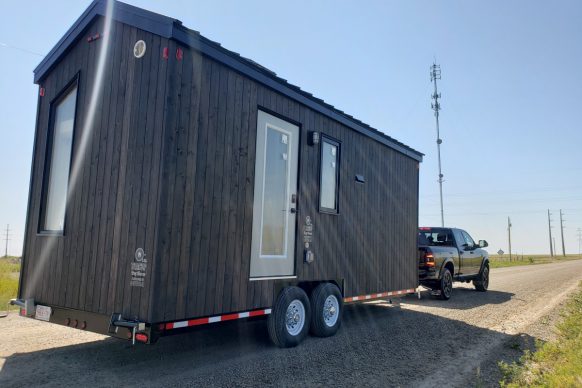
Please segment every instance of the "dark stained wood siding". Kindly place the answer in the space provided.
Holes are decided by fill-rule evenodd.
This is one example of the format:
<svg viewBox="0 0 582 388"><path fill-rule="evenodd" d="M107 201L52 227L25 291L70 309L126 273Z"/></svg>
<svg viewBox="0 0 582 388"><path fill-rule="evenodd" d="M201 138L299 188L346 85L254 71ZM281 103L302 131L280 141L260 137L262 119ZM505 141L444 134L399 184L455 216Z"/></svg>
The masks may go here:
<svg viewBox="0 0 582 388"><path fill-rule="evenodd" d="M90 43L81 38L41 82L47 94L39 100L38 128L33 163L21 297L34 297L37 302L106 314L114 312L152 322L168 321L272 306L278 284L275 280L249 281L257 115L260 108L299 124L301 132L298 178L298 216L296 250L296 281L336 280L344 286L345 296L411 288L417 285L416 236L418 213L418 162L248 78L222 64L180 44L120 23L114 23L102 90L85 152L80 149L83 132L90 128L87 123L101 39ZM49 121L49 102L78 72L80 76L74 156L82 155L78 179L69 197L65 236L41 236L37 232ZM341 141L339 215L318 212L320 147L307 145L308 134L313 130ZM144 248L148 265L144 288L130 286L131 268L136 248ZM303 263L303 235L306 215L312 218L314 263ZM146 42L147 54L139 60L132 55L133 44L140 38ZM99 19L87 28L86 36L103 31L103 21ZM355 183L355 174L365 175L366 184ZM164 47L168 47L169 59L162 58ZM182 60L176 58L177 49L184 51Z"/></svg>
<svg viewBox="0 0 582 388"><path fill-rule="evenodd" d="M98 58L104 39L87 42L86 37L104 32L104 20L99 18L89 25L84 35L40 83L46 94L39 99L38 128L35 142L20 297L33 297L38 303L108 314L115 312L149 321L152 291L151 287L157 238L160 177L163 136L163 121L166 105L167 61L162 58L162 48L169 44L168 40L117 22L112 23L108 56L103 69L102 89L95 103L95 115L90 114L92 95L96 86ZM64 236L47 236L38 233L42 185L45 169L51 100L79 73L78 97L73 150L74 164L78 163L78 175L71 173ZM130 287L131 265L138 246L145 250L149 266L144 287ZM132 53L133 45L139 38L146 42L148 55L136 60ZM81 147L85 136L86 149Z"/></svg>
<svg viewBox="0 0 582 388"><path fill-rule="evenodd" d="M416 233L418 214L418 162L390 148L273 91L190 49L182 47L185 56L168 82L177 94L170 99L172 110L165 129L166 145L163 164L159 247L152 321L164 321L272 306L277 281L249 281L257 113L261 108L299 124L301 128L298 197L299 212L296 247L296 270L298 281L337 280L344 284L346 296L417 287L416 252ZM309 131L317 131L341 141L339 215L326 214L318 212L320 147L308 146L307 141ZM303 264L303 230L306 215L313 219L315 263ZM366 184L355 183L355 174L365 175Z"/></svg>

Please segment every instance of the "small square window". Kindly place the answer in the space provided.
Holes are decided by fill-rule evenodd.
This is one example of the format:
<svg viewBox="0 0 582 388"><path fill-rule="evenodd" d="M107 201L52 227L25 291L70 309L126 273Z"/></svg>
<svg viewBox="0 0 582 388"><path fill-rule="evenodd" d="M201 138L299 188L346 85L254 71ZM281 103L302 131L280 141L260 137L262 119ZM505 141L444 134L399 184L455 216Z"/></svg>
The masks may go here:
<svg viewBox="0 0 582 388"><path fill-rule="evenodd" d="M320 150L321 154L320 159L320 211L323 212L337 214L339 211L338 201L339 193L339 173L340 151L340 143L337 141L322 135L321 147Z"/></svg>

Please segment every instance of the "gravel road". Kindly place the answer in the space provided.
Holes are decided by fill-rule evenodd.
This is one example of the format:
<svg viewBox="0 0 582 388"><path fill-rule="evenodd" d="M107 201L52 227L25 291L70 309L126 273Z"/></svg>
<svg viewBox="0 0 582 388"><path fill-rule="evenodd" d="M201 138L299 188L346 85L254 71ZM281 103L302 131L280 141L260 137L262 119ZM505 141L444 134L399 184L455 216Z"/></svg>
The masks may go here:
<svg viewBox="0 0 582 388"><path fill-rule="evenodd" d="M425 291L420 300L412 296L402 297L400 308L384 301L346 306L342 328L335 337L324 339L309 337L296 349L279 349L270 344L266 328L266 321L234 322L184 335L163 338L154 346L129 346L126 342L76 330L18 317L14 314L0 320L0 387L37 385L56 386L254 386L258 385L303 386L495 386L499 378L496 362L500 359L514 359L537 338L544 340L552 337L552 323L558 318L557 309L582 278L582 260L561 263L491 270L490 290L486 293L476 292L469 284L456 284L452 299L446 302L434 299Z"/></svg>

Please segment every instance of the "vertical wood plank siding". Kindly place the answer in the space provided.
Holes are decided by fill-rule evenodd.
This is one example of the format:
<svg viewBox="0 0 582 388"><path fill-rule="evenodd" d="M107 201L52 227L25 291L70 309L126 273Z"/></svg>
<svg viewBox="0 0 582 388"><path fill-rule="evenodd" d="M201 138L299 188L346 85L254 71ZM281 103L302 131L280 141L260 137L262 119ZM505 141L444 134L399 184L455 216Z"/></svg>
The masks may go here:
<svg viewBox="0 0 582 388"><path fill-rule="evenodd" d="M41 82L46 94L39 99L38 132L35 143L25 246L21 297L34 297L36 302L105 314L118 312L148 320L151 308L150 295L158 228L158 214L162 145L163 113L166 103L166 81L167 61L162 60L161 50L169 44L168 40L117 22L112 24L108 59L105 63L102 90L96 105L95 119L92 124L86 123L94 83L99 52L104 38L89 43L85 38L98 32L103 33L104 23L101 17L88 26L85 34ZM78 72L79 76L78 95L73 150L73 159L80 163L78 179L75 186L69 187L64 236L38 235L42 185L45 169L51 102L74 77ZM145 249L149 267L144 287L129 287L131 266L137 247ZM136 60L132 53L133 45L137 39L146 40L148 55ZM90 131L85 153L79 148L84 129Z"/></svg>
<svg viewBox="0 0 582 388"><path fill-rule="evenodd" d="M341 282L346 296L416 287L417 282L416 253L416 232L418 216L418 162L276 92L195 51L161 37L115 22L111 34L111 46L105 68L104 82L93 125L86 125L101 39L90 43L81 38L41 82L46 91L40 102L24 256L22 297L34 297L37 302L111 315L114 311L153 323L272 306L276 291L277 281L249 281L257 114L261 108L300 125L296 267L297 281L335 280ZM92 128L76 188L69 193L65 236L46 236L37 234L49 126L50 102L79 72L77 119L73 156L79 159L82 130ZM339 181L339 215L319 213L320 146L308 146L308 134L314 130L341 141ZM131 267L137 247L145 249L147 267L144 287L131 287ZM303 263L305 217L312 219L314 263ZM132 53L134 43L143 38L148 50L143 58L137 60ZM99 18L87 28L86 36L103 31L103 21ZM365 184L356 183L355 174L365 175ZM183 50L183 60L175 58L177 48ZM169 59L162 58L164 47L168 47Z"/></svg>

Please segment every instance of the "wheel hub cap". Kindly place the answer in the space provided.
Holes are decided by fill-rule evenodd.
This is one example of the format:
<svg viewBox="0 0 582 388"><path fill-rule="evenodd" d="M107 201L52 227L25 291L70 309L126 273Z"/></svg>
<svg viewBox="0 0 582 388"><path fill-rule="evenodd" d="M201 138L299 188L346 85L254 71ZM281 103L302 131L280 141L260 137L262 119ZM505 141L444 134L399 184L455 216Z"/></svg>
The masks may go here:
<svg viewBox="0 0 582 388"><path fill-rule="evenodd" d="M333 327L337 322L338 319L339 303L337 299L334 295L329 295L326 299L324 303L323 310L323 316L325 324L329 327Z"/></svg>
<svg viewBox="0 0 582 388"><path fill-rule="evenodd" d="M305 308L302 302L296 299L290 303L286 312L285 321L285 325L287 330L289 334L294 336L299 334L302 330L304 326L305 322Z"/></svg>

